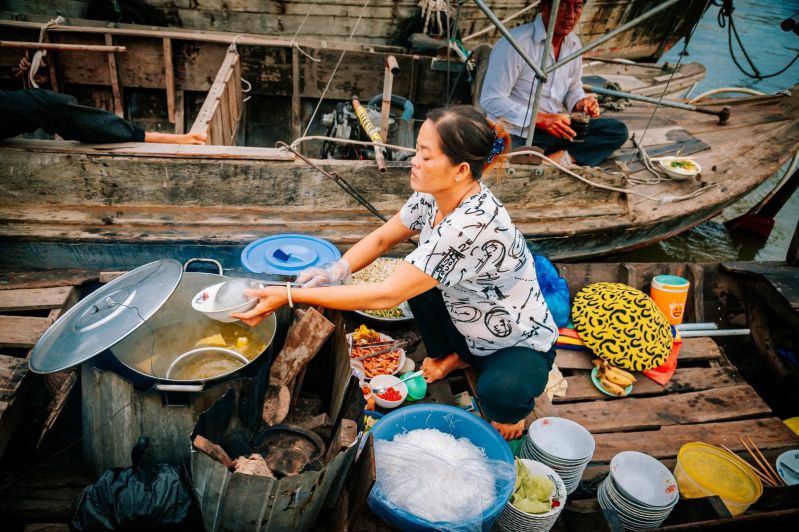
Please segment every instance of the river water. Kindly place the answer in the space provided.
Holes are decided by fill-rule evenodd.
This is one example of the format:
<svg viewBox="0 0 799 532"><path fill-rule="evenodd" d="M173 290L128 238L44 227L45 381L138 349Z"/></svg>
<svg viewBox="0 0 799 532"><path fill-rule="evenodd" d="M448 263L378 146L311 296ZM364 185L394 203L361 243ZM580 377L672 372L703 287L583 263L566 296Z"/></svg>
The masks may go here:
<svg viewBox="0 0 799 532"><path fill-rule="evenodd" d="M768 239L737 231L729 231L721 222L744 212L767 192L763 186L737 204L730 207L719 217L678 236L646 248L615 256L612 260L629 261L679 261L784 260L792 236L799 218L799 192L795 193L776 218L774 228ZM780 22L799 11L799 0L734 0L733 20L749 55L763 75L783 69L799 51L799 34L781 31ZM799 82L799 60L781 75L768 79L758 80L747 77L735 66L728 49L727 28L720 28L717 19L720 8L712 5L700 21L691 41L684 62L700 62L707 68L707 75L691 94L696 95L718 87L746 87L769 93L789 88ZM678 61L684 42L680 42L660 60L674 64ZM741 65L746 65L743 55L734 43L734 49Z"/></svg>

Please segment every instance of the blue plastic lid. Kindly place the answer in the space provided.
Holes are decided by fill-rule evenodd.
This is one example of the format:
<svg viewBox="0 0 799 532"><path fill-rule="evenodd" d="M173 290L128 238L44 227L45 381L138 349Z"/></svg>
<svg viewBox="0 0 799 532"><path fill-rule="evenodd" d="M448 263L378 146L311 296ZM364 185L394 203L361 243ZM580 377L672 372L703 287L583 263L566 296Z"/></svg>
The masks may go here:
<svg viewBox="0 0 799 532"><path fill-rule="evenodd" d="M301 234L279 234L257 240L246 246L241 255L241 261L244 268L249 272L256 273L295 275L307 268L321 265L338 260L342 255L332 243L323 239Z"/></svg>

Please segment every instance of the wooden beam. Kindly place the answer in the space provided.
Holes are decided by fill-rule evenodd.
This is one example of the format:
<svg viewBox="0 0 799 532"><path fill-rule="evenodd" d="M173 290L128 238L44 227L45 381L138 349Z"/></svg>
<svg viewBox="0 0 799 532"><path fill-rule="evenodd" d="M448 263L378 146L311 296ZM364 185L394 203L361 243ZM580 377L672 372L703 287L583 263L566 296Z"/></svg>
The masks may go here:
<svg viewBox="0 0 799 532"><path fill-rule="evenodd" d="M240 72L239 55L232 46L227 52L226 56L219 69L213 84L191 129L191 133L199 133L206 132L208 136L207 144L217 145L230 145L235 139L233 135L238 125L238 116L230 118L235 121L235 126L227 120L231 108L227 98L233 98L239 101L241 88L240 83L231 81L240 79ZM228 95L230 91L234 92Z"/></svg>
<svg viewBox="0 0 799 532"><path fill-rule="evenodd" d="M10 316L0 316L0 347L13 347L30 348L34 346L41 336L52 323L48 318L34 317Z"/></svg>
<svg viewBox="0 0 799 532"><path fill-rule="evenodd" d="M77 51L86 52L103 52L107 53L126 52L127 50L125 46L104 45L92 45L78 44L60 43L38 42L8 41L4 41L0 40L0 48L26 49L45 50Z"/></svg>
<svg viewBox="0 0 799 532"><path fill-rule="evenodd" d="M235 41L240 46L249 46L292 47L295 43L304 48L326 48L338 50L403 54L406 48L401 47L368 43L362 44L344 41L303 38L294 39L271 37L255 34L244 34L173 28L145 29L141 27L111 28L104 25L100 26L56 26L48 28L48 32L99 34L119 35L129 37L163 38L214 43L231 44ZM40 30L44 24L35 22L0 20L0 27L7 27Z"/></svg>
<svg viewBox="0 0 799 532"><path fill-rule="evenodd" d="M184 89L176 89L175 94L175 114L174 118L175 128L174 130L175 134L185 134L185 104Z"/></svg>
<svg viewBox="0 0 799 532"><path fill-rule="evenodd" d="M168 118L171 123L176 123L175 98L175 86L172 47L172 41L168 38L163 38L163 48L165 79L168 114Z"/></svg>
<svg viewBox="0 0 799 532"><path fill-rule="evenodd" d="M59 307L65 304L69 297L72 290L72 286L62 286L60 287L47 288L15 289L3 290L0 294L0 311L6 312L13 311L22 311L48 309Z"/></svg>
<svg viewBox="0 0 799 532"><path fill-rule="evenodd" d="M124 111L122 91L119 79L116 57L113 52L109 52L107 55L109 74L114 103L114 113L121 118L124 118ZM105 34L105 40L107 45L112 46L113 42L113 37L109 34Z"/></svg>
<svg viewBox="0 0 799 532"><path fill-rule="evenodd" d="M292 49L292 88L291 111L291 140L299 138L301 134L302 124L301 116L300 75L299 51L295 45Z"/></svg>

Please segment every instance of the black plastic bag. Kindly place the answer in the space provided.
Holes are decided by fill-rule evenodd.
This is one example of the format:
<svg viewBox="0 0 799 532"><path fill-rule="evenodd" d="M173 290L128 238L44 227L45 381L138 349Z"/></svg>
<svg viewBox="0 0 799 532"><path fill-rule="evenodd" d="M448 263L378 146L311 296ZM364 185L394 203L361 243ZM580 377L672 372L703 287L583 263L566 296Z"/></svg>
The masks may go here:
<svg viewBox="0 0 799 532"><path fill-rule="evenodd" d="M170 464L143 466L138 465L148 445L148 438L141 437L132 451L132 466L127 468L112 468L105 471L98 481L84 489L73 504L72 515L69 525L71 530L83 531L96 530L142 530L146 528L147 532L158 530L202 530L202 523L189 486L178 467Z"/></svg>

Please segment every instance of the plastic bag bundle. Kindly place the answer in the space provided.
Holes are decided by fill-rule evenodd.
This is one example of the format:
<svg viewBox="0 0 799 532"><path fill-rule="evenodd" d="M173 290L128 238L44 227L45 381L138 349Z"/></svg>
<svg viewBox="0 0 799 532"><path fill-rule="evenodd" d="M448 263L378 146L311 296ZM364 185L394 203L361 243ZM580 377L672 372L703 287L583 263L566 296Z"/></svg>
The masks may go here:
<svg viewBox="0 0 799 532"><path fill-rule="evenodd" d="M195 507L190 488L179 467L169 464L140 466L141 457L148 445L148 438L141 437L132 451L133 466L125 468L112 468L105 471L98 481L84 489L73 504L70 530L77 531L102 530L147 530L151 532L162 530L181 531L191 531L202 527L199 511Z"/></svg>
<svg viewBox="0 0 799 532"><path fill-rule="evenodd" d="M564 327L568 324L570 312L569 290L565 279L560 276L557 270L554 266L547 258L540 255L534 255L534 261L537 280L545 300L554 320L558 327Z"/></svg>
<svg viewBox="0 0 799 532"><path fill-rule="evenodd" d="M512 484L516 478L513 466L505 462L487 459L483 450L477 447L468 438L458 438L435 429L419 429L397 435L392 441L380 440L375 441L377 480L374 494L390 507L404 510L431 524L430 528L441 530L482 530L482 514L494 504L498 493L506 483Z"/></svg>

